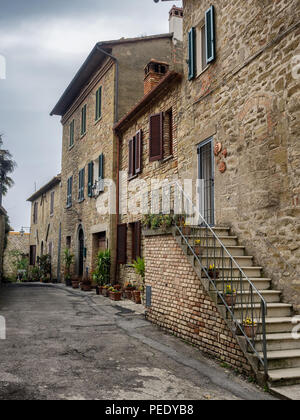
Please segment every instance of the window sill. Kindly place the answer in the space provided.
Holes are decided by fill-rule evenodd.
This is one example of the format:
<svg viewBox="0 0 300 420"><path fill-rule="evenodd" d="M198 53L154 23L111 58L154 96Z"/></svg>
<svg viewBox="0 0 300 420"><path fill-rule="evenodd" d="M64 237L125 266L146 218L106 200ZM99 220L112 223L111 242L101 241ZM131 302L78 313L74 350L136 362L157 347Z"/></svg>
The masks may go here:
<svg viewBox="0 0 300 420"><path fill-rule="evenodd" d="M85 201L85 198L78 200L78 203L81 203Z"/></svg>
<svg viewBox="0 0 300 420"><path fill-rule="evenodd" d="M208 64L200 73L196 75L194 80L199 78L205 73L206 73L210 66L210 64Z"/></svg>
<svg viewBox="0 0 300 420"><path fill-rule="evenodd" d="M95 121L95 125L94 123L95 127L102 119L102 115L101 117L96 120Z"/></svg>
<svg viewBox="0 0 300 420"><path fill-rule="evenodd" d="M174 157L174 155L171 155L167 157L162 160L161 163L163 164L173 159Z"/></svg>
<svg viewBox="0 0 300 420"><path fill-rule="evenodd" d="M68 205L66 207L67 210L72 208L72 204Z"/></svg>
<svg viewBox="0 0 300 420"><path fill-rule="evenodd" d="M84 138L86 136L87 132L86 132L82 134L81 133L80 140Z"/></svg>
<svg viewBox="0 0 300 420"><path fill-rule="evenodd" d="M128 178L128 182L132 181L133 180L138 178L138 174L137 174L133 176Z"/></svg>
<svg viewBox="0 0 300 420"><path fill-rule="evenodd" d="M71 151L75 146L75 142L71 147L70 145L68 150Z"/></svg>

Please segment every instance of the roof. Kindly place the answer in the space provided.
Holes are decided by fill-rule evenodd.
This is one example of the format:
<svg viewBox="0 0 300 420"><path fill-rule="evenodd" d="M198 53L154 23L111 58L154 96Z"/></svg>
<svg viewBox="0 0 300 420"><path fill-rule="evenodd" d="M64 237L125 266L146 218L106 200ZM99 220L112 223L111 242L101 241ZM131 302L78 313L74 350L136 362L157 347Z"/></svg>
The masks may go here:
<svg viewBox="0 0 300 420"><path fill-rule="evenodd" d="M113 46L119 45L156 39L167 38L172 38L174 34L170 33L162 34L143 37L131 38L122 38L118 40L105 41L97 43L67 88L53 109L50 114L51 116L56 115L63 116L80 93L83 88L94 73L99 69L101 65L107 57L101 49L109 53L111 53Z"/></svg>
<svg viewBox="0 0 300 420"><path fill-rule="evenodd" d="M36 200L38 198L43 194L50 190L55 186L61 182L61 175L59 174L46 184L42 187L30 197L27 200L27 201L32 202Z"/></svg>
<svg viewBox="0 0 300 420"><path fill-rule="evenodd" d="M155 88L154 88L147 94L127 113L114 127L114 131L121 131L122 128L134 118L136 114L140 111L157 96L162 92L164 88L165 88L175 81L180 81L182 78L182 74L172 71L166 74Z"/></svg>

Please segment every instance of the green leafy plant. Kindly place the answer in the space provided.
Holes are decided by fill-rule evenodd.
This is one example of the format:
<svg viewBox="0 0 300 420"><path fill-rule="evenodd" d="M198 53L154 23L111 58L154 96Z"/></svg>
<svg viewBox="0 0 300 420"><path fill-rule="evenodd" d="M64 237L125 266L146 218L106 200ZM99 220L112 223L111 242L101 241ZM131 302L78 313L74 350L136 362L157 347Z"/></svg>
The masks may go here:
<svg viewBox="0 0 300 420"><path fill-rule="evenodd" d="M106 250L104 251L100 251L97 256L97 265L93 275L93 278L99 286L104 286L104 285L109 283L110 279L111 263L111 254L110 250Z"/></svg>
<svg viewBox="0 0 300 420"><path fill-rule="evenodd" d="M51 273L51 256L47 254L42 256L41 256L38 263L42 280L46 280Z"/></svg>
<svg viewBox="0 0 300 420"><path fill-rule="evenodd" d="M64 276L66 281L70 281L71 277L71 267L74 261L74 256L71 252L70 249L66 248L64 252L64 260L65 270L65 274Z"/></svg>

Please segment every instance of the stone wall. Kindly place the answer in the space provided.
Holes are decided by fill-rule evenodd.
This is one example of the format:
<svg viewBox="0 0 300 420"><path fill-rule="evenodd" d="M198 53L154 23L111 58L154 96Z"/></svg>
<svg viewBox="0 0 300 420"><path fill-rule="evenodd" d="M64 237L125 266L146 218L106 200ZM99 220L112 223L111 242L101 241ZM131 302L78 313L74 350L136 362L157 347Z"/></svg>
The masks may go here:
<svg viewBox="0 0 300 420"><path fill-rule="evenodd" d="M3 278L3 256L5 240L5 218L4 209L2 212L2 208L0 205L0 284Z"/></svg>
<svg viewBox="0 0 300 420"><path fill-rule="evenodd" d="M26 232L23 236L18 232L9 232L7 240L7 246L4 253L3 267L4 277L8 279L15 279L17 275L17 271L14 265L14 257L12 253L16 251L25 256L29 256L29 251L30 235Z"/></svg>
<svg viewBox="0 0 300 420"><path fill-rule="evenodd" d="M283 290L285 300L295 303L295 309L300 309L300 274L299 270L300 244L300 178L299 174L300 154L299 136L300 132L300 78L297 65L300 52L300 15L299 2L295 0L257 1L252 2L215 0L217 49L215 62L208 66L206 70L192 81L188 81L186 65L182 96L184 110L179 125L178 161L180 177L197 179L197 145L212 136L215 143L221 143L225 156L220 153L215 159L215 215L217 224L230 226L246 247L249 255L254 255L257 265L264 267L264 274L272 278L275 287ZM204 13L211 5L210 1L184 0L184 55L187 56L187 35L190 28L204 21Z"/></svg>
<svg viewBox="0 0 300 420"><path fill-rule="evenodd" d="M199 279L172 235L170 234L150 236L146 235L144 240L145 246L146 272L145 284L152 287L152 303L146 313L149 320L199 348L203 352L228 364L243 373L251 373L251 367L240 349L239 345L219 313L216 306L204 289Z"/></svg>

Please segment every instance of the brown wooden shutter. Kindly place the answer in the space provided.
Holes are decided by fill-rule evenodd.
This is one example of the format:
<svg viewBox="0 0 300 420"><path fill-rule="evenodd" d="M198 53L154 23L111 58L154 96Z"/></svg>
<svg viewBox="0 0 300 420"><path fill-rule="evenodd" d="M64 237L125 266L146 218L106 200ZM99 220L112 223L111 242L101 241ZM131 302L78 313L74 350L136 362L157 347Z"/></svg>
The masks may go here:
<svg viewBox="0 0 300 420"><path fill-rule="evenodd" d="M140 130L136 133L135 142L135 174L138 174L142 172L142 151L143 153L142 146L142 130Z"/></svg>
<svg viewBox="0 0 300 420"><path fill-rule="evenodd" d="M125 224L120 224L122 225L118 225L117 234L117 263L120 264L126 264L127 262L127 225Z"/></svg>
<svg viewBox="0 0 300 420"><path fill-rule="evenodd" d="M134 174L134 139L130 139L132 140L129 140L128 151L128 174L129 178L133 176Z"/></svg>
<svg viewBox="0 0 300 420"><path fill-rule="evenodd" d="M150 152L149 158L150 162L151 162L163 159L163 113L161 113L154 115L150 116L150 135L149 154Z"/></svg>
<svg viewBox="0 0 300 420"><path fill-rule="evenodd" d="M132 232L132 260L135 261L136 261L138 257L141 257L141 222L136 222L131 224Z"/></svg>

